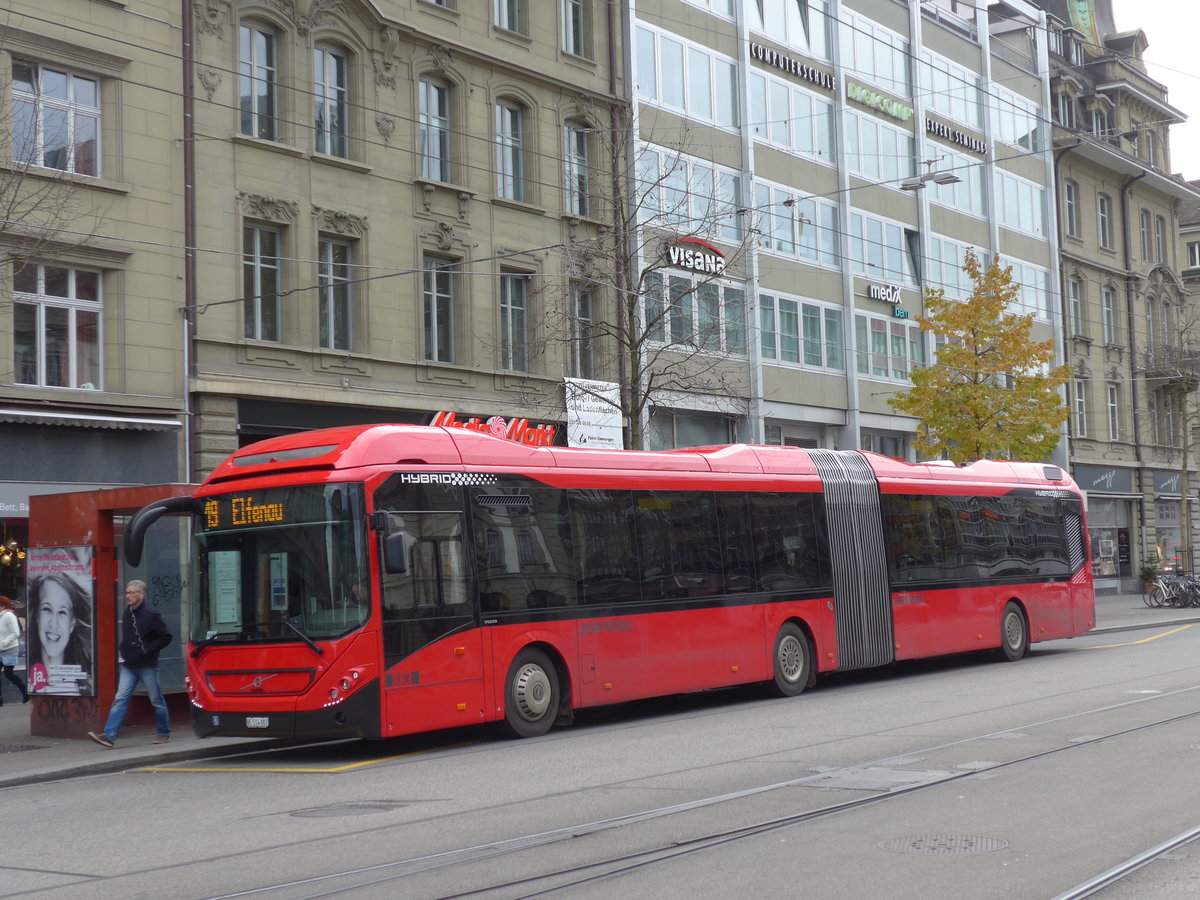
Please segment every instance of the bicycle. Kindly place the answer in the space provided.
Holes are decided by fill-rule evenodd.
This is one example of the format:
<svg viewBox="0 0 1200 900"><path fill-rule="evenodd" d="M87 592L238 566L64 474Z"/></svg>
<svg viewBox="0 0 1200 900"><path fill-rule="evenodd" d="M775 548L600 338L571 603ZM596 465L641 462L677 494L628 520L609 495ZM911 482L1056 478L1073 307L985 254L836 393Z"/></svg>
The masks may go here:
<svg viewBox="0 0 1200 900"><path fill-rule="evenodd" d="M1151 591L1143 595L1144 603L1150 607L1170 607L1175 608L1200 607L1200 578L1188 575L1164 575L1156 576Z"/></svg>

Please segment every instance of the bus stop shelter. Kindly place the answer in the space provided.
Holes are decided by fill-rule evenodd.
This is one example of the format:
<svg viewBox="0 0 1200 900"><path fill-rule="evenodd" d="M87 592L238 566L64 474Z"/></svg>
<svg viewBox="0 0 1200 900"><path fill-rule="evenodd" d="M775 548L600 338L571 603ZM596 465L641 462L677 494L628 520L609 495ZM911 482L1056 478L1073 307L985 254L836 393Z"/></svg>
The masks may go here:
<svg viewBox="0 0 1200 900"><path fill-rule="evenodd" d="M179 518L166 518L148 534L146 550L138 567L127 568L120 553L124 522L144 505L162 499L193 494L194 484L165 484L31 496L27 574L26 632L27 678L31 691L31 735L79 739L103 727L118 684L119 621L124 604L123 584L135 578L147 582L147 601L162 614L175 639L160 656L160 679L173 719L187 717L187 700L183 682L186 614L181 605L186 589L187 527ZM153 723L153 711L144 694L134 697L125 724Z"/></svg>

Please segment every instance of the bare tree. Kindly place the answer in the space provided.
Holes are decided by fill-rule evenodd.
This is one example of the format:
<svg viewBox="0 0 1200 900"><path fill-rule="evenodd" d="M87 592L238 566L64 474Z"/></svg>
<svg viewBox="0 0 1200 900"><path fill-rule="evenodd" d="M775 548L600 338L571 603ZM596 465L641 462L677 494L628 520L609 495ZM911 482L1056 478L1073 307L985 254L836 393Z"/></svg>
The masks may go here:
<svg viewBox="0 0 1200 900"><path fill-rule="evenodd" d="M6 264L0 267L0 302L12 307L12 273L25 261L54 258L69 250L88 246L101 227L107 210L85 186L89 176L98 174L99 106L98 83L14 55L0 75L0 96L12 98L12 106L0 120L0 250ZM70 93L72 107L61 111L42 102L44 97ZM94 121L86 114L89 92L95 95L96 115ZM4 48L8 27L0 23L0 48Z"/></svg>
<svg viewBox="0 0 1200 900"><path fill-rule="evenodd" d="M690 135L686 130L670 147L636 142L627 109L616 108L607 127L592 130L595 163L576 185L583 206L563 250L564 278L540 304L547 311L538 328L538 351L563 358L566 374L616 382L620 389L620 412L627 425L623 439L626 449L644 449L649 411L679 395L708 397L714 409L746 402L751 390L747 351L746 295L738 286L757 221L741 202L738 178L686 153Z"/></svg>

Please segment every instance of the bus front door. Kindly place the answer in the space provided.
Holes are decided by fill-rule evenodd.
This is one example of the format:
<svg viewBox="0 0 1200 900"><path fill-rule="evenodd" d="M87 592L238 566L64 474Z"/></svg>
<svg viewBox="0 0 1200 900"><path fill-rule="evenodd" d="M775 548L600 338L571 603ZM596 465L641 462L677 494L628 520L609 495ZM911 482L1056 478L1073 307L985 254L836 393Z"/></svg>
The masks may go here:
<svg viewBox="0 0 1200 900"><path fill-rule="evenodd" d="M384 736L480 723L484 708L482 643L471 598L472 571L466 544L465 517L460 512L388 511L390 534L403 533L406 572L382 575L382 636L385 670L383 686L385 713Z"/></svg>

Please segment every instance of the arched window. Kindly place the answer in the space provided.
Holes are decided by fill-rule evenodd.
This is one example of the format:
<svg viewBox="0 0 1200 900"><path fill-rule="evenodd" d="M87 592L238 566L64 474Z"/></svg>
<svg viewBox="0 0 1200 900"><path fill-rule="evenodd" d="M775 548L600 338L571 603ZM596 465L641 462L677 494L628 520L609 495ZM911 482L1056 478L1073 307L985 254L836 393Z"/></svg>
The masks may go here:
<svg viewBox="0 0 1200 900"><path fill-rule="evenodd" d="M451 162L451 103L452 97L450 85L441 79L427 76L421 79L419 85L419 145L422 177L448 183L452 179Z"/></svg>
<svg viewBox="0 0 1200 900"><path fill-rule="evenodd" d="M498 196L513 200L522 201L526 200L525 175L525 107L516 101L504 100L497 103L495 108L497 191Z"/></svg>
<svg viewBox="0 0 1200 900"><path fill-rule="evenodd" d="M258 22L248 21L241 24L239 30L239 76L240 130L242 134L266 140L277 140L278 93L277 72L277 34L271 26Z"/></svg>
<svg viewBox="0 0 1200 900"><path fill-rule="evenodd" d="M348 157L348 55L341 48L331 45L319 44L313 50L313 79L315 151L341 157Z"/></svg>
<svg viewBox="0 0 1200 900"><path fill-rule="evenodd" d="M591 210L590 171L591 166L589 141L591 130L585 122L573 120L567 122L564 129L564 159L565 163L566 211L577 216L588 216Z"/></svg>

